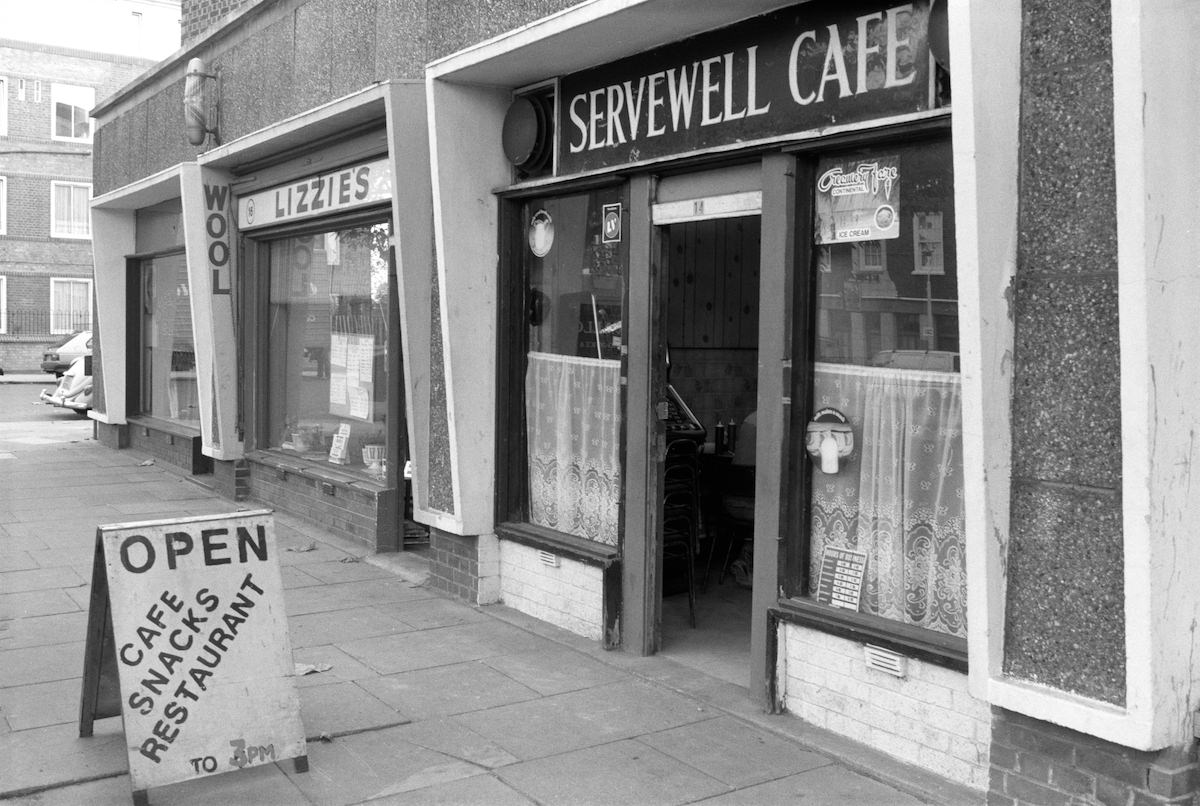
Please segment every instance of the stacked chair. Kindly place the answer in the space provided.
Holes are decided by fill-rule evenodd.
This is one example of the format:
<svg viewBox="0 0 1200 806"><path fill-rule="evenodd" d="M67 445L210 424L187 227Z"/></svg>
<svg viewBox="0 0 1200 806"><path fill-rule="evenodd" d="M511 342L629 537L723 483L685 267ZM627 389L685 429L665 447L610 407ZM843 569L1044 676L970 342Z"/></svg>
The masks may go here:
<svg viewBox="0 0 1200 806"><path fill-rule="evenodd" d="M668 442L665 464L663 494L663 560L674 559L683 561L688 595L690 624L693 629L696 625L696 581L695 566L701 531L699 472L699 449L696 442L688 438L676 438Z"/></svg>

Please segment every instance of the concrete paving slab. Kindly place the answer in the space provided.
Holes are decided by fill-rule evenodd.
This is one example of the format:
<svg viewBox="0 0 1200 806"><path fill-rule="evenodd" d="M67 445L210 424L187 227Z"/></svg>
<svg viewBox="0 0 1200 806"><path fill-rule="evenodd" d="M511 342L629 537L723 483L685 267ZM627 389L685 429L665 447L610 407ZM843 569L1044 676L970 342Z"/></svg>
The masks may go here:
<svg viewBox="0 0 1200 806"><path fill-rule="evenodd" d="M293 647L304 647L339 644L349 641L412 631L412 627L396 618L378 606L368 606L293 616L289 618L289 630Z"/></svg>
<svg viewBox="0 0 1200 806"><path fill-rule="evenodd" d="M741 789L704 801L705 806L759 806L766 804L802 803L806 806L846 806L850 804L869 804L873 806L918 806L922 801L911 795L901 792L883 783L836 766L818 768L758 785ZM982 796L976 802L982 802Z"/></svg>
<svg viewBox="0 0 1200 806"><path fill-rule="evenodd" d="M632 740L624 740L526 762L497 770L495 774L504 782L541 804L583 806L614 806L618 804L636 804L640 806L672 806L693 802L729 791L727 786L689 765Z"/></svg>
<svg viewBox="0 0 1200 806"><path fill-rule="evenodd" d="M53 589L13 593L0 594L0 620L7 619L32 617L72 612L81 608L68 594L67 590Z"/></svg>
<svg viewBox="0 0 1200 806"><path fill-rule="evenodd" d="M27 570L33 569L41 567L28 550L18 550L0 549L0 572Z"/></svg>
<svg viewBox="0 0 1200 806"><path fill-rule="evenodd" d="M81 677L12 687L0 688L0 709L5 715L12 730L19 731L59 724L78 724L80 712Z"/></svg>
<svg viewBox="0 0 1200 806"><path fill-rule="evenodd" d="M83 738L78 737L78 724L65 724L8 733L0 736L0 759L4 759L4 774L0 781L0 798L46 787L48 783L71 783L89 780L103 776L119 774L127 771L126 747L121 719L115 718L95 722L93 737Z"/></svg>
<svg viewBox="0 0 1200 806"><path fill-rule="evenodd" d="M286 612L291 616L342 609L349 607L391 603L431 598L438 594L426 588L418 587L399 579L389 577L357 583L326 585L285 590Z"/></svg>
<svg viewBox="0 0 1200 806"><path fill-rule="evenodd" d="M347 804L414 790L440 783L483 774L481 767L405 742L396 728L363 733L335 739L331 742L311 742L308 746L310 769L306 774L284 769L289 777L311 802L321 804Z"/></svg>
<svg viewBox="0 0 1200 806"><path fill-rule="evenodd" d="M333 561L305 564L304 572L327 584L335 583L354 582L371 579L382 579L391 577L388 573L369 563L361 561L351 562Z"/></svg>
<svg viewBox="0 0 1200 806"><path fill-rule="evenodd" d="M627 681L462 715L452 718L466 727L493 741L522 760L534 759L636 736L643 733L670 728L713 717L694 701L635 680Z"/></svg>
<svg viewBox="0 0 1200 806"><path fill-rule="evenodd" d="M52 645L67 640L82 640L86 635L87 613L82 611L17 619L7 623L0 622L0 650L14 649Z"/></svg>
<svg viewBox="0 0 1200 806"><path fill-rule="evenodd" d="M281 578L285 589L290 588L296 588L324 584L314 577L305 573L299 568L295 566L281 566Z"/></svg>
<svg viewBox="0 0 1200 806"><path fill-rule="evenodd" d="M489 769L517 763L519 759L492 741L471 730L460 723L446 718L436 718L414 722L403 727L399 735L406 741L471 763Z"/></svg>
<svg viewBox="0 0 1200 806"><path fill-rule="evenodd" d="M484 659L484 663L543 695L559 694L614 682L624 677L621 672L582 653L568 649L551 648L532 652L502 655Z"/></svg>
<svg viewBox="0 0 1200 806"><path fill-rule="evenodd" d="M743 787L831 764L832 759L817 753L801 751L792 742L728 716L721 716L714 719L640 736L638 741L701 770L708 775L732 787Z"/></svg>
<svg viewBox="0 0 1200 806"><path fill-rule="evenodd" d="M386 796L370 802L372 806L534 806L536 802L521 794L491 775L477 775L471 777L438 784L400 794Z"/></svg>
<svg viewBox="0 0 1200 806"><path fill-rule="evenodd" d="M53 645L0 651L0 688L67 679L82 674L84 642L80 641Z"/></svg>
<svg viewBox="0 0 1200 806"><path fill-rule="evenodd" d="M29 795L12 798L0 798L0 804L7 806L79 806L84 803L90 806L128 806L131 798L131 789L128 775L121 775L114 777L107 777L85 783L48 790Z"/></svg>
<svg viewBox="0 0 1200 806"><path fill-rule="evenodd" d="M433 597L425 599L406 602L393 608L395 616L416 629L430 629L474 622L490 621L490 617L480 609L465 603L440 597Z"/></svg>
<svg viewBox="0 0 1200 806"><path fill-rule="evenodd" d="M538 698L538 693L480 662L470 662L373 678L359 681L361 687L389 705L417 720L481 710Z"/></svg>
<svg viewBox="0 0 1200 806"><path fill-rule="evenodd" d="M31 534L19 534L7 528L4 534L0 535L4 548L9 551L24 551L29 552L46 549L48 545L40 536ZM0 513L0 520L12 527L15 522L11 515L4 519L4 515Z"/></svg>
<svg viewBox="0 0 1200 806"><path fill-rule="evenodd" d="M342 682L324 686L307 687L299 689L301 704L301 717L307 737L315 738L325 734L336 736L354 732L404 724L411 719L359 687L353 682Z"/></svg>
<svg viewBox="0 0 1200 806"><path fill-rule="evenodd" d="M86 581L70 568L56 569L40 569L4 572L0 573L0 589L8 594L39 590L48 590L61 588L65 585L79 584Z"/></svg>
<svg viewBox="0 0 1200 806"><path fill-rule="evenodd" d="M375 678L379 675L335 646L322 646L293 648L293 659L296 664L320 665L327 664L330 668L326 671L296 676L297 686L304 687Z"/></svg>
<svg viewBox="0 0 1200 806"><path fill-rule="evenodd" d="M82 566L87 568L89 578L94 551L94 545L88 544L86 545L74 545L63 547L49 548L28 552L40 568L73 567L77 572Z"/></svg>
<svg viewBox="0 0 1200 806"><path fill-rule="evenodd" d="M508 625L492 623L470 623L459 625L337 644L345 651L381 674L392 674L419 669L450 665L513 652L528 652L543 646L543 640Z"/></svg>

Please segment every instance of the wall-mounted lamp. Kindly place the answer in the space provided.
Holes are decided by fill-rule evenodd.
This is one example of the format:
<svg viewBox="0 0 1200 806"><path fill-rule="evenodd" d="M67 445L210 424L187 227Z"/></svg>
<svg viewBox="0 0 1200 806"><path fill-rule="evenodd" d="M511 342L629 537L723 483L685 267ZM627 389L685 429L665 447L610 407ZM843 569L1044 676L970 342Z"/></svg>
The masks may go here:
<svg viewBox="0 0 1200 806"><path fill-rule="evenodd" d="M189 61L185 77L184 96L184 114L186 138L191 145L196 146L202 145L208 135L212 134L215 144L220 145L219 126L219 74L208 72L204 61L199 58L194 58Z"/></svg>

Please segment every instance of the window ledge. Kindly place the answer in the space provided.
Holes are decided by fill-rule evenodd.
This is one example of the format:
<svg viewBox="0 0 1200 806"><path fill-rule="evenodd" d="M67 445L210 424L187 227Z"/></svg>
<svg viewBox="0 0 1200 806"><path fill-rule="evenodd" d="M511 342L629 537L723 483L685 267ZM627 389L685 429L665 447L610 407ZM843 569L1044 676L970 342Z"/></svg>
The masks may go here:
<svg viewBox="0 0 1200 806"><path fill-rule="evenodd" d="M833 608L797 598L779 599L771 613L780 620L811 627L840 637L884 647L916 659L966 673L968 668L966 639L948 635L904 624L877 616Z"/></svg>
<svg viewBox="0 0 1200 806"><path fill-rule="evenodd" d="M189 426L173 421L148 415L132 415L127 418L127 423L132 426L148 428L175 436L186 438L200 438L201 430L197 427Z"/></svg>
<svg viewBox="0 0 1200 806"><path fill-rule="evenodd" d="M396 489L382 482L371 480L339 469L335 466L280 451L261 451L247 452L246 460L285 472L347 488L359 490L374 495L379 495Z"/></svg>
<svg viewBox="0 0 1200 806"><path fill-rule="evenodd" d="M619 550L615 547L605 545L547 528L524 523L509 522L497 525L496 530L498 537L516 542L529 547L550 552L587 564L607 568L619 560Z"/></svg>

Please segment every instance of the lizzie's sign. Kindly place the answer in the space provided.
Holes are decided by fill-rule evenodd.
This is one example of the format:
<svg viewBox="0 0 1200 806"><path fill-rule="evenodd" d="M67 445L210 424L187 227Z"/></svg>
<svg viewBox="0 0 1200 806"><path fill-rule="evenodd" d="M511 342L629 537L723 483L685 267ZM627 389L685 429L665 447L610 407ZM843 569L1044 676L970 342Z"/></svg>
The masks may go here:
<svg viewBox="0 0 1200 806"><path fill-rule="evenodd" d="M806 3L562 79L559 96L559 174L567 174L755 140L834 125L926 110L931 106L930 58L928 47L929 0L882 6L874 2Z"/></svg>

